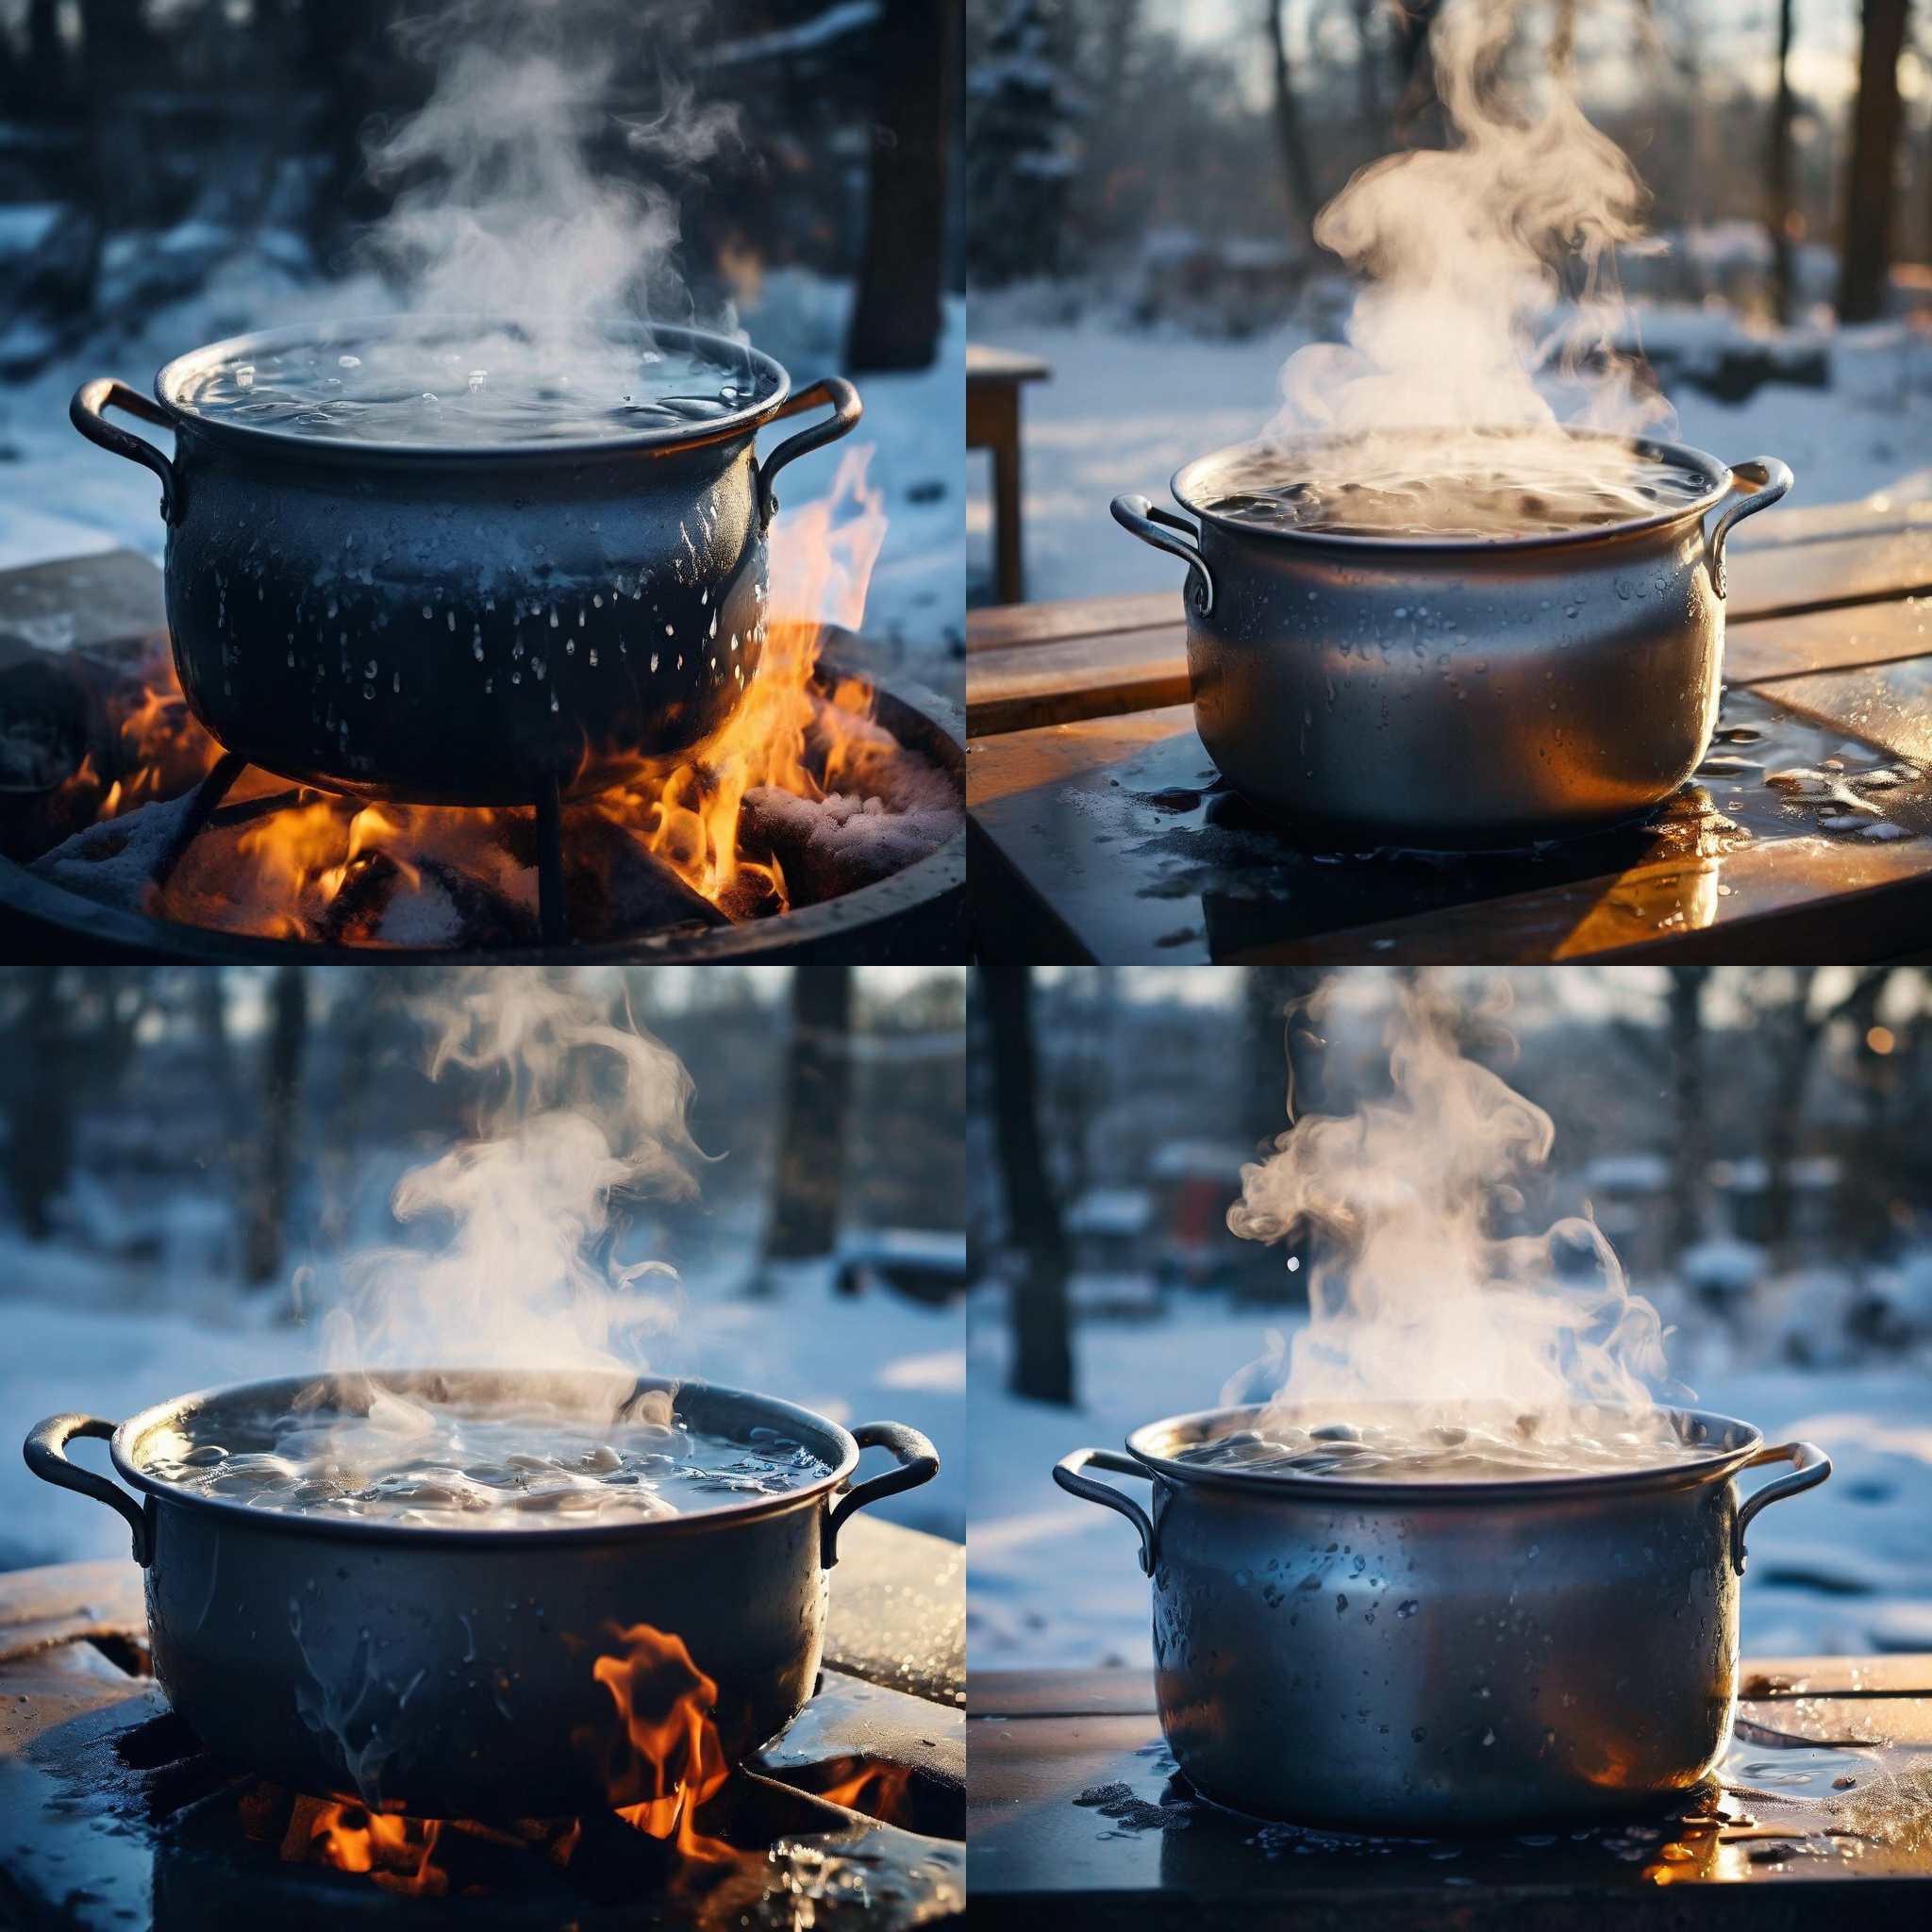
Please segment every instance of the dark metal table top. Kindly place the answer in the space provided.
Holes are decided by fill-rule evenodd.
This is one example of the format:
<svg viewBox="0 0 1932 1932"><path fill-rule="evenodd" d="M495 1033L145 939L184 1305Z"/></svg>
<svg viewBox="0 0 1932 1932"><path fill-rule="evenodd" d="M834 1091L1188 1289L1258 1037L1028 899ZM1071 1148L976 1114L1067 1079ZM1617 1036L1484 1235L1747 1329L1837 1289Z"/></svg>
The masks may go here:
<svg viewBox="0 0 1932 1932"><path fill-rule="evenodd" d="M1147 1674L1134 1671L974 1674L969 1689L969 1892L975 1909L1004 1927L1050 1926L1057 1932L1122 1927L1253 1932L1414 1932L1415 1927L1569 1928L1918 1926L1932 1909L1932 1656L1796 1659L1745 1665L1737 1737L1715 1789L1652 1820L1483 1839L1372 1839L1263 1823L1197 1801L1174 1774L1160 1736Z"/></svg>

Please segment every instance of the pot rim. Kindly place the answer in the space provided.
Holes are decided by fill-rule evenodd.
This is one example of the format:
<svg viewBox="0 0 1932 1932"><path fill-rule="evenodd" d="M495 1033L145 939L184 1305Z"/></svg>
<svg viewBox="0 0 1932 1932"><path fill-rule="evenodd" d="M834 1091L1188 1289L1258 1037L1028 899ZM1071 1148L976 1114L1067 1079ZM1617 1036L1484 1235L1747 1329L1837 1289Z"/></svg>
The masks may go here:
<svg viewBox="0 0 1932 1932"><path fill-rule="evenodd" d="M721 1505L660 1519L518 1528L415 1525L376 1519L337 1518L307 1513L255 1508L243 1502L200 1493L148 1473L134 1460L133 1444L145 1432L200 1405L256 1392L291 1394L331 1375L327 1371L219 1386L163 1400L122 1421L108 1441L110 1459L123 1478L155 1501L202 1513L215 1521L329 1541L417 1545L456 1549L575 1546L590 1542L651 1541L713 1531L817 1505L843 1486L857 1468L861 1451L850 1431L825 1416L774 1396L705 1380L598 1370L531 1370L530 1374L567 1374L632 1384L633 1392L661 1388L676 1397L687 1391L750 1405L762 1413L830 1437L841 1453L836 1465L825 1476L776 1495ZM380 1383L405 1383L415 1376L515 1376L519 1371L479 1366L468 1368L387 1368L367 1372Z"/></svg>
<svg viewBox="0 0 1932 1932"><path fill-rule="evenodd" d="M1400 536L1385 537L1290 528L1265 529L1222 515L1188 493L1211 467L1256 447L1253 442L1227 445L1190 460L1174 473L1169 487L1176 502L1200 520L1236 537L1343 551L1355 558L1397 558L1409 553L1464 558L1477 555L1508 557L1616 541L1702 520L1731 491L1735 474L1728 465L1694 445L1651 437L1599 437L1597 433L1565 428L1573 438L1620 441L1644 455L1677 462L1702 472L1710 481L1706 492L1690 502L1641 516L1577 530L1503 538ZM1308 436L1296 441L1316 446L1327 439Z"/></svg>
<svg viewBox="0 0 1932 1932"><path fill-rule="evenodd" d="M1496 1504L1582 1499L1695 1486L1725 1480L1758 1459L1765 1439L1756 1426L1716 1411L1675 1406L1667 1407L1674 1422L1699 1426L1713 1442L1713 1454L1697 1458L1628 1470L1534 1476L1504 1481L1470 1480L1427 1483L1259 1471L1182 1462L1159 1452L1156 1439L1171 1441L1179 1434L1206 1435L1210 1427L1262 1414L1266 1404L1247 1404L1191 1412L1142 1424L1125 1439L1126 1451L1150 1473L1176 1485L1208 1487L1261 1500L1320 1501L1334 1507Z"/></svg>
<svg viewBox="0 0 1932 1932"><path fill-rule="evenodd" d="M792 392L790 373L775 358L749 344L694 325L616 322L606 325L615 332L706 350L723 363L742 362L772 384L769 393L724 416L682 428L655 428L620 436L511 442L431 443L327 439L208 415L181 393L187 383L224 362L310 342L321 346L413 330L432 333L440 327L505 327L506 318L455 313L420 316L394 314L287 325L238 335L187 351L161 365L153 380L154 398L175 417L233 446L325 460L427 462L543 462L683 452L751 435L780 414Z"/></svg>

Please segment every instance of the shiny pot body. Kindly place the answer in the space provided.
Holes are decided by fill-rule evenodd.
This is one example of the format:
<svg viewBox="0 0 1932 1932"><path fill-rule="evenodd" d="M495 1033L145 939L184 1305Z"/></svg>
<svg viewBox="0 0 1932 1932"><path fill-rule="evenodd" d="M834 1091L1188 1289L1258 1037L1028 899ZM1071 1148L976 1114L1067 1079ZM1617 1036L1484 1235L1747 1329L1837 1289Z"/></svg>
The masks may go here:
<svg viewBox="0 0 1932 1932"><path fill-rule="evenodd" d="M1641 1807L1697 1783L1726 1750L1735 1708L1742 1524L1761 1503L1824 1478L1829 1463L1807 1444L1768 1452L1745 1425L1704 1416L1722 1450L1699 1474L1445 1485L1174 1478L1162 1456L1078 1453L1100 1466L1152 1475L1153 1500L1142 1541L1151 1557L1157 1698L1163 1730L1180 1770L1206 1797L1255 1814L1378 1831L1469 1830L1600 1817ZM1776 1455L1792 1458L1798 1470L1740 1507L1732 1471ZM1074 1492L1124 1500L1070 1459Z"/></svg>
<svg viewBox="0 0 1932 1932"><path fill-rule="evenodd" d="M1200 477L1228 453L1187 466L1173 486L1200 526L1131 497L1115 501L1114 516L1138 536L1188 558L1188 661L1196 724L1207 750L1229 783L1260 808L1307 836L1437 848L1521 844L1598 827L1648 810L1686 782L1707 753L1718 715L1724 634L1724 541L1734 522L1782 496L1791 478L1771 458L1729 470L1699 451L1660 443L1651 449L1708 477L1707 496L1677 512L1555 538L1418 541L1253 527L1202 507ZM1759 487L1726 509L1707 535L1704 519L1740 478Z"/></svg>
<svg viewBox="0 0 1932 1932"><path fill-rule="evenodd" d="M554 785L565 794L594 792L702 743L730 718L757 669L765 635L771 481L785 461L851 428L860 414L856 391L837 378L796 394L775 362L696 330L656 331L757 365L771 392L757 406L685 429L577 442L437 447L324 440L195 414L190 396L208 366L287 342L282 331L202 349L161 371L154 403L109 380L83 387L73 418L90 439L158 471L167 529L165 591L176 671L193 714L225 747L285 777L358 794L428 804L530 804ZM836 410L758 462L753 443L760 425L820 401ZM105 419L110 405L174 430L174 458Z"/></svg>
<svg viewBox="0 0 1932 1932"><path fill-rule="evenodd" d="M783 1730L811 1693L819 1666L838 1528L855 1508L937 1472L930 1443L899 1424L868 1424L854 1435L806 1410L738 1391L684 1386L677 1410L701 1429L778 1424L833 1465L831 1477L782 1496L665 1521L533 1530L425 1529L265 1510L185 1491L142 1474L142 1441L209 1400L287 1403L311 1377L192 1397L148 1411L111 1430L113 1462L142 1502L64 1459L60 1445L73 1435L108 1435L110 1426L79 1417L52 1418L28 1439L27 1459L38 1474L125 1507L143 1567L155 1673L177 1712L208 1745L234 1764L300 1790L350 1792L428 1815L558 1815L609 1802L609 1771L630 1759L611 1691L591 1674L599 1656L626 1657L638 1625L684 1648L663 1651L643 1680L665 1698L695 1685L695 1671L716 1684L710 1713L732 1760ZM846 1487L860 1446L889 1446L902 1466L855 1490Z"/></svg>

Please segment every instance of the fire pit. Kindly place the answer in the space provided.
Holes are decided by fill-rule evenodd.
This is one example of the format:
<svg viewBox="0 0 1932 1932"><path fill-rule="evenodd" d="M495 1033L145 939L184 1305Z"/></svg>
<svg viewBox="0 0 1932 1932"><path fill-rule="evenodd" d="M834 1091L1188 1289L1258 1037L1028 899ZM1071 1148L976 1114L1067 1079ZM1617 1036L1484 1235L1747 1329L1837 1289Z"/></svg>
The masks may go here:
<svg viewBox="0 0 1932 1932"><path fill-rule="evenodd" d="M798 1913L880 1928L937 1922L963 1908L963 1714L857 1674L847 1649L921 1647L932 1635L835 1608L830 1657L810 1702L783 1741L732 1773L696 1812L683 1844L608 1811L548 1819L439 1820L375 1812L352 1800L265 1783L250 1767L217 1757L167 1706L151 1673L137 1574L126 1564L87 1563L12 1573L0 1583L0 1911L8 1924L124 1932L131 1923L178 1932L270 1916L280 1926L327 1932L351 1924L484 1923L600 1932L649 1921L672 1928L793 1922ZM927 1538L866 1524L846 1560L886 1605L932 1569Z"/></svg>
<svg viewBox="0 0 1932 1932"><path fill-rule="evenodd" d="M926 1440L900 1424L864 1424L854 1434L793 1406L715 1387L556 1374L538 1378L449 1372L339 1382L292 1377L161 1404L119 1426L74 1414L50 1418L29 1435L25 1455L35 1474L108 1504L128 1519L145 1580L157 1670L177 1712L218 1750L301 1789L356 1790L368 1805L404 1802L435 1816L501 1810L504 1763L513 1761L522 1803L548 1813L598 1801L648 1806L706 1790L747 1752L784 1729L811 1691L839 1530L859 1507L933 1477L939 1462ZM425 1505L398 1512L325 1495L338 1463L364 1463L386 1405L419 1417L522 1405L541 1413L503 1473L546 1462L564 1419L584 1417L600 1436L596 1464L619 1474L515 1494L446 1467L409 1486L418 1498L474 1487L477 1510ZM718 1478L662 1514L570 1512L572 1503L637 1502L664 1444L684 1433L721 1443L710 1461L758 1475ZM115 1467L142 1501L66 1457L73 1437L110 1437ZM317 1475L278 1507L237 1458L250 1465ZM864 1445L885 1446L900 1467L846 1490ZM640 1436L652 1449L625 1474L610 1441ZM287 1445L295 1424L325 1441L295 1462Z"/></svg>
<svg viewBox="0 0 1932 1932"><path fill-rule="evenodd" d="M16 954L223 960L366 958L372 945L395 959L546 960L568 945L575 959L944 958L963 950L962 750L955 706L912 683L861 675L867 644L839 628L773 623L749 696L720 741L665 770L570 803L541 800L535 809L399 806L281 782L225 753L192 716L175 681L158 607L158 578L125 554L22 574L50 614L19 618L0 672L0 710L14 782L0 791L0 906L17 921ZM829 512L812 504L796 520L804 542L834 545Z"/></svg>

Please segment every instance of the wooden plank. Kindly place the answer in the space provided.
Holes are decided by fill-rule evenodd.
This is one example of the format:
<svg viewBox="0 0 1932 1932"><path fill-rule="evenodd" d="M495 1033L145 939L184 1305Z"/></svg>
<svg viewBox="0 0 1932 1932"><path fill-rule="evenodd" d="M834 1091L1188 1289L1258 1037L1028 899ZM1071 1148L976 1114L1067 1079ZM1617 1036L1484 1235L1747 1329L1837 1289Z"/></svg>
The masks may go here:
<svg viewBox="0 0 1932 1932"><path fill-rule="evenodd" d="M1002 650L1021 645L1051 643L1124 631L1183 625L1180 587L1170 591L989 607L967 613L967 652Z"/></svg>
<svg viewBox="0 0 1932 1932"><path fill-rule="evenodd" d="M830 1598L824 1656L826 1663L847 1674L934 1702L958 1707L965 1703L965 1545L860 1514L840 1529L839 1565Z"/></svg>
<svg viewBox="0 0 1932 1932"><path fill-rule="evenodd" d="M1014 383L1048 379L1052 375L1051 365L1039 357L1030 354L1004 350L991 344L969 342L966 349L965 366L968 382L990 381Z"/></svg>
<svg viewBox="0 0 1932 1932"><path fill-rule="evenodd" d="M974 1671L968 1679L968 1711L970 1717L1032 1718L1071 1715L1154 1717L1156 1710L1153 1682L1148 1671L1115 1667L1077 1671L1063 1670Z"/></svg>
<svg viewBox="0 0 1932 1932"><path fill-rule="evenodd" d="M1022 645L969 658L966 682L968 736L982 737L1045 724L1159 708L1188 701L1190 694L1184 629L1176 624L1154 629L1070 640L1047 646Z"/></svg>
<svg viewBox="0 0 1932 1932"><path fill-rule="evenodd" d="M1820 723L1879 746L1900 758L1932 761L1932 658L1916 658L1844 672L1781 679L1757 687L1768 697Z"/></svg>
<svg viewBox="0 0 1932 1932"><path fill-rule="evenodd" d="M1932 600L1914 596L1835 610L1765 618L1730 626L1726 639L1724 673L1728 684L1742 685L1813 672L1858 668L1932 654Z"/></svg>

